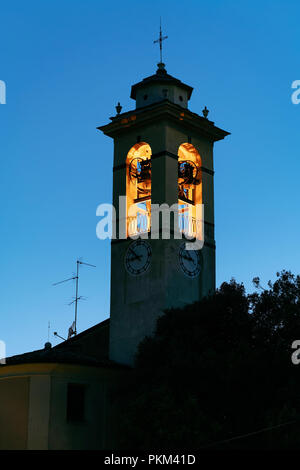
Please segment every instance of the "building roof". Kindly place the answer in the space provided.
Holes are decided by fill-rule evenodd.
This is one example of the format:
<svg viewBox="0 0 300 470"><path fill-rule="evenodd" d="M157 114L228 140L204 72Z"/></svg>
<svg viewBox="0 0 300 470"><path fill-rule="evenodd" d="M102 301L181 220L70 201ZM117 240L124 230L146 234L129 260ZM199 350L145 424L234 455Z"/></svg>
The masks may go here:
<svg viewBox="0 0 300 470"><path fill-rule="evenodd" d="M193 89L193 88L185 84L178 79L168 74L164 67L164 64L158 64L158 68L155 74L145 78L140 82L133 85L131 89L131 93L130 97L133 99L136 99L136 93L139 88L142 88L151 84L157 84L159 83L175 85L180 87L184 89L188 92L188 99L190 99Z"/></svg>
<svg viewBox="0 0 300 470"><path fill-rule="evenodd" d="M54 348L44 349L37 350L18 355L12 356L6 359L6 365L11 365L31 363L60 363L77 364L92 365L96 366L103 365L103 362L96 359L96 358L76 352L71 349L58 349Z"/></svg>
<svg viewBox="0 0 300 470"><path fill-rule="evenodd" d="M12 365L35 363L58 363L84 365L99 367L123 367L108 358L109 318L100 323L53 347L46 346L50 343L46 343L45 348L6 358L6 363L1 365L1 367Z"/></svg>

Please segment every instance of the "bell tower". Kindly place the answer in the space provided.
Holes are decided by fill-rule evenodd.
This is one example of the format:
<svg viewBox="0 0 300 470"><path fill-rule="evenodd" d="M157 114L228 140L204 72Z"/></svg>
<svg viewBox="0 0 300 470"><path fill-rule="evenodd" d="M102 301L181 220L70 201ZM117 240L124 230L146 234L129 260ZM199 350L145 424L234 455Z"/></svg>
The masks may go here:
<svg viewBox="0 0 300 470"><path fill-rule="evenodd" d="M167 73L164 63L159 62L157 72L131 87L131 96L136 102L136 109L122 114L117 106L118 114L112 118L110 123L98 128L106 135L114 139L113 196L113 204L117 214L113 232L117 235L111 242L111 300L110 323L110 358L120 363L132 365L138 345L144 337L153 333L157 318L167 309L192 303L212 293L215 288L214 190L213 144L230 134L217 127L207 118L208 112L205 106L203 117L190 111L188 105L193 89ZM201 242L198 249L187 249L186 239ZM163 210L169 207L177 207L177 211L169 213ZM197 206L202 208L201 217L197 211ZM165 231L165 226L170 227L169 236Z"/></svg>

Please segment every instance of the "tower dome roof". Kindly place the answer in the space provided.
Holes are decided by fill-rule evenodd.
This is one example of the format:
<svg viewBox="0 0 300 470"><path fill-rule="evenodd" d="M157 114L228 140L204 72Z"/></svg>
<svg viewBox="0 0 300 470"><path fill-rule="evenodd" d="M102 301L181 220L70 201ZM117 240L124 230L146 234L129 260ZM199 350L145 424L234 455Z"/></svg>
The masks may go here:
<svg viewBox="0 0 300 470"><path fill-rule="evenodd" d="M187 108L187 103L191 96L193 88L185 84L178 79L168 74L163 63L159 63L158 68L155 74L145 78L140 82L133 85L131 89L131 98L136 100L136 106L137 108L167 99L183 107Z"/></svg>

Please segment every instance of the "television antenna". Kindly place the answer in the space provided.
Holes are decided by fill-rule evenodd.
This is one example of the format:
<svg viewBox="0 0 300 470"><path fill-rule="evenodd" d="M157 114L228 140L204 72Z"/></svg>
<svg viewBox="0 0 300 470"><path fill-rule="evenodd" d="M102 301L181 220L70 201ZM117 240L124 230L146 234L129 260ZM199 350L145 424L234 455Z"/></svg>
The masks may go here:
<svg viewBox="0 0 300 470"><path fill-rule="evenodd" d="M65 338L61 336L56 332L54 332L53 335L60 338L61 339L65 341L66 341L66 338Z"/></svg>
<svg viewBox="0 0 300 470"><path fill-rule="evenodd" d="M75 274L71 277L58 282L51 284L54 286L67 282L71 280L75 280L76 282L75 293L75 297L73 301L68 304L71 305L74 303L75 307L75 313L74 328L72 328L73 333L71 334L76 335L77 333L77 321L78 305L78 301L80 300L84 300L86 299L82 296L78 296L79 280L79 266L81 265L85 265L91 267L95 267L97 266L82 261L81 259L77 259L76 262L76 276ZM57 333L56 336L58 336Z"/></svg>

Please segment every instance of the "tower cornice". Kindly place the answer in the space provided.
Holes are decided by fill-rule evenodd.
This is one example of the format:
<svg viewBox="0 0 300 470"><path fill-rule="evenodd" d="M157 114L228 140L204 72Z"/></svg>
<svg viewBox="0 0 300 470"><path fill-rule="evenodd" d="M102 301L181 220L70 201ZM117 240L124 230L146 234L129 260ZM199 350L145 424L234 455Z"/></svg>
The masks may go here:
<svg viewBox="0 0 300 470"><path fill-rule="evenodd" d="M204 136L209 140L213 142L224 139L230 133L218 127L211 121L189 110L171 102L167 99L160 102L124 113L120 114L115 117L111 118L112 122L103 126L96 127L108 136L114 138L124 132L128 133L129 129L133 130L154 123L164 120L170 121Z"/></svg>

